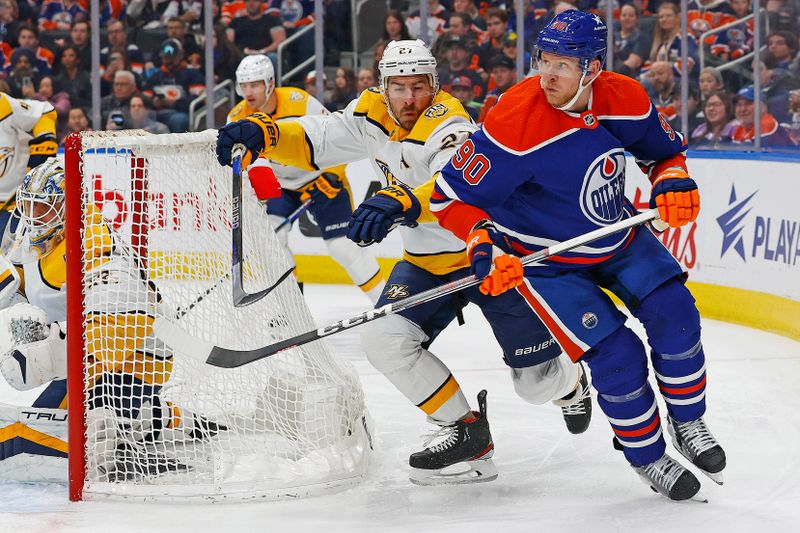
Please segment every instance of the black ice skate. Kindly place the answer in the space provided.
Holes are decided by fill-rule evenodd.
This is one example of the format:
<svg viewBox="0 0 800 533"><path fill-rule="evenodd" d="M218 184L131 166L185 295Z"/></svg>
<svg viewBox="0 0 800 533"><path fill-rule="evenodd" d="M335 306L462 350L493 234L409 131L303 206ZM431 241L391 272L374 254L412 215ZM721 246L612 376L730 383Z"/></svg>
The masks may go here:
<svg viewBox="0 0 800 533"><path fill-rule="evenodd" d="M705 474L719 485L723 484L722 470L726 467L726 457L724 451L707 428L702 417L696 420L682 423L674 420L668 416L668 431L672 437L675 448Z"/></svg>
<svg viewBox="0 0 800 533"><path fill-rule="evenodd" d="M554 400L553 403L561 408L562 414L569 432L573 434L579 434L585 432L588 428L591 420L592 410L592 403L590 389L587 376L582 363L578 363L580 374L580 379L578 385L574 391L568 395L558 400Z"/></svg>
<svg viewBox="0 0 800 533"><path fill-rule="evenodd" d="M421 485L454 484L491 481L497 478L497 471L491 459L494 447L486 414L486 399L487 393L484 389L478 395L479 412L472 412L472 417L441 428L430 436L424 445L425 449L411 455L409 461L411 468L410 479L413 483Z"/></svg>
<svg viewBox="0 0 800 533"><path fill-rule="evenodd" d="M169 457L164 453L156 450L155 446L151 445L147 446L139 443L134 444L122 441L118 444L116 450L114 467L105 473L109 482L136 481L142 481L148 478L158 477L165 474L185 472L193 469L188 465L184 464L173 458Z"/></svg>
<svg viewBox="0 0 800 533"><path fill-rule="evenodd" d="M699 491L701 484L692 473L670 457L664 453L661 458L647 465L638 467L633 466L634 470L639 474L643 481L655 491L675 501L679 501L691 499L703 502L708 501Z"/></svg>

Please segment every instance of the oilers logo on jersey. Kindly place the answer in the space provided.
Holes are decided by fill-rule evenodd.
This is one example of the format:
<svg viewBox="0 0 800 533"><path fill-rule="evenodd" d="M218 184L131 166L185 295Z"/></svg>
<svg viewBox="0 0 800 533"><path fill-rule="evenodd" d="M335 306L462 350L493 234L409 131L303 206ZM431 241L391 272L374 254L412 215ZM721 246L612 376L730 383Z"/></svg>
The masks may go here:
<svg viewBox="0 0 800 533"><path fill-rule="evenodd" d="M590 166L584 178L580 197L581 201L581 209L584 215L599 225L606 225L618 221L623 215L624 188L625 182L625 156L623 150L617 148L604 153L597 157Z"/></svg>

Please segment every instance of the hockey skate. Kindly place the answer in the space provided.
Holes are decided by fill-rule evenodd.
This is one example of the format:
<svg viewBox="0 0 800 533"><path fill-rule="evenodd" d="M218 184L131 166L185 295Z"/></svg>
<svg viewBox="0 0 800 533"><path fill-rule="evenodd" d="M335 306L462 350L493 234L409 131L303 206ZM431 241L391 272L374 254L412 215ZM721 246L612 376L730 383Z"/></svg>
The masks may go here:
<svg viewBox="0 0 800 533"><path fill-rule="evenodd" d="M584 432L588 429L591 420L592 410L592 405L591 394L587 376L582 363L578 363L580 371L580 377L578 385L574 391L568 395L560 399L552 401L555 405L560 407L568 430L571 434L580 434Z"/></svg>
<svg viewBox="0 0 800 533"><path fill-rule="evenodd" d="M707 428L702 417L692 421L682 423L674 420L668 416L668 431L672 437L673 444L678 451L717 484L722 485L723 481L722 471L726 465L726 457L724 451Z"/></svg>
<svg viewBox="0 0 800 533"><path fill-rule="evenodd" d="M491 459L494 447L486 414L486 399L487 393L484 389L478 395L479 412L472 412L472 417L460 420L451 425L444 426L432 434L424 444L425 449L411 455L409 461L411 467L410 480L419 485L456 484L493 481L497 476L497 471Z"/></svg>
<svg viewBox="0 0 800 533"><path fill-rule="evenodd" d="M707 503L707 499L699 492L701 484L692 473L666 454L657 460L644 466L632 466L646 484L650 486L652 490L661 494L674 501L679 501L691 499Z"/></svg>

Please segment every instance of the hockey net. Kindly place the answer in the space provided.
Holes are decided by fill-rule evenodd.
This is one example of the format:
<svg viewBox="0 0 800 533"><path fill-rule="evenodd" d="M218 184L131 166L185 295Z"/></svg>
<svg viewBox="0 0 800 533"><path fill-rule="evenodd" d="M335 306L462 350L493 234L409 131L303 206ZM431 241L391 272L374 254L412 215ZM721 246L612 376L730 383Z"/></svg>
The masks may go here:
<svg viewBox="0 0 800 533"><path fill-rule="evenodd" d="M151 329L155 317L167 317L191 336L228 349L253 349L315 328L311 315L291 274L263 299L241 308L233 305L231 274L231 169L218 166L214 155L215 131L160 136L137 132L88 132L72 136L66 145L67 219L70 490L72 499L112 497L179 500L296 497L350 485L364 477L371 447L362 389L353 367L334 356L324 342L315 342L233 370L212 367L185 346L164 344ZM277 282L290 267L265 214L245 180L242 202L244 290L254 293Z"/></svg>

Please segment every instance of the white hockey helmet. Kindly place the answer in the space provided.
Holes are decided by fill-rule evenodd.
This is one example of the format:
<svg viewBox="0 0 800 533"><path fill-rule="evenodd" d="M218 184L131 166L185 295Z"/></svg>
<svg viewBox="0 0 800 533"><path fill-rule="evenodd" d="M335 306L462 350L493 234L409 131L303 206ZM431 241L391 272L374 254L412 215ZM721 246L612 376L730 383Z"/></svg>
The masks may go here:
<svg viewBox="0 0 800 533"><path fill-rule="evenodd" d="M435 95L439 89L439 82L436 60L427 46L422 40L401 40L388 42L378 66L380 75L380 90L385 99L389 78L395 76L410 76L422 74L428 75Z"/></svg>
<svg viewBox="0 0 800 533"><path fill-rule="evenodd" d="M65 192L65 177L62 165L56 158L49 158L43 163L30 170L26 175L16 194L16 208L19 222L14 232L17 252L11 260L17 262L39 259L47 255L64 239Z"/></svg>
<svg viewBox="0 0 800 533"><path fill-rule="evenodd" d="M260 81L264 81L265 85L265 97L269 98L274 90L275 82L275 78L274 67L270 59L266 55L258 54L244 57L241 61L236 70L236 92L239 96L243 96L240 86L241 83Z"/></svg>

